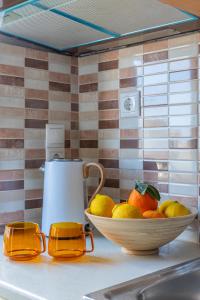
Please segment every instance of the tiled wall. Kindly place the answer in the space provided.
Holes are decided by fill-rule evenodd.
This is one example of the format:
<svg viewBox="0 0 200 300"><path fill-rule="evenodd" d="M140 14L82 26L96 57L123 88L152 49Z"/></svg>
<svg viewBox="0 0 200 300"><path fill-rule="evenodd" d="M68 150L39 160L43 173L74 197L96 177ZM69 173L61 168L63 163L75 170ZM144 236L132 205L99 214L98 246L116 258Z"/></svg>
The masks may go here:
<svg viewBox="0 0 200 300"><path fill-rule="evenodd" d="M66 139L65 143L66 153L66 157L77 157L78 148L77 137L78 122L77 65L77 59L61 55L13 46L4 44L0 44L0 228L3 228L2 224L12 221L21 220L29 220L36 221L40 220L42 200L43 174L38 170L45 158L45 125L47 122L58 123L64 123L66 130Z"/></svg>
<svg viewBox="0 0 200 300"><path fill-rule="evenodd" d="M86 57L76 58L8 45L0 44L0 225L15 220L25 220L40 221L42 200L43 176L38 169L45 158L45 126L46 122L65 123L66 129L65 147L67 159L80 157L86 161L99 161L105 166L107 178L103 192L107 193L118 201L127 199L136 178L143 179L159 187L163 198L172 197L192 206L197 206L198 190L198 149L199 141L198 134L199 116L198 112L199 90L199 53L200 35L196 33L188 36L156 42ZM138 90L141 94L141 115L137 117L125 118L120 117L119 104L120 94L127 91L134 92ZM98 183L98 175L94 170L89 180L89 192L91 193Z"/></svg>
<svg viewBox="0 0 200 300"><path fill-rule="evenodd" d="M199 83L200 76L199 69L199 49L200 37L199 33L186 36L142 45L105 53L88 57L79 58L79 77L80 157L86 160L100 161L106 167L107 177L104 191L112 196L118 201L127 199L136 178L144 179L158 187L162 193L163 199L170 197L181 201L190 206L197 206L198 192L198 131L199 117L198 113ZM141 115L137 117L124 118L120 117L119 104L120 94L127 91L139 91L141 95ZM90 191L97 183L96 173L90 181Z"/></svg>

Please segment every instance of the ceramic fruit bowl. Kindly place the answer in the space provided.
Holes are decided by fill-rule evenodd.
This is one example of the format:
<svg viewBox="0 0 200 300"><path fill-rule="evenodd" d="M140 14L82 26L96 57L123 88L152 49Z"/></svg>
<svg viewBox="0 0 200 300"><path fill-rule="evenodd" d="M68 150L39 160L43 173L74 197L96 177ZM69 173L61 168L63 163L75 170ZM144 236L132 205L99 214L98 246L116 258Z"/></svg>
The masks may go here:
<svg viewBox="0 0 200 300"><path fill-rule="evenodd" d="M189 224L191 224L197 214L197 209L191 209L191 214L185 216L173 218L142 219L115 219L104 217L96 216L89 213L86 208L85 213L88 218L99 231L107 238L122 247L122 251L129 254L142 255L146 255L158 253L158 249L162 246L173 240L183 232Z"/></svg>

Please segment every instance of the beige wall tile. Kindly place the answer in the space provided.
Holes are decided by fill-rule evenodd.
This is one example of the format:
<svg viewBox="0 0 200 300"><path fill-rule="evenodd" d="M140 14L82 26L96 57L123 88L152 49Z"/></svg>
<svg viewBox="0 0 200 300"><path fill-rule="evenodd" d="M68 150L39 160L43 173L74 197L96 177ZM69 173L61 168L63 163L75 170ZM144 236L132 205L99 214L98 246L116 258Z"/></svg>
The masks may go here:
<svg viewBox="0 0 200 300"><path fill-rule="evenodd" d="M0 149L0 161L17 160L24 160L25 156L24 153L24 149Z"/></svg>
<svg viewBox="0 0 200 300"><path fill-rule="evenodd" d="M169 48L171 48L185 45L189 45L193 43L198 42L198 33L196 33L192 34L183 36L170 39L169 38L168 44Z"/></svg>
<svg viewBox="0 0 200 300"><path fill-rule="evenodd" d="M36 109L26 108L25 111L25 118L27 119L31 119L46 120L48 119L48 110L42 109Z"/></svg>
<svg viewBox="0 0 200 300"><path fill-rule="evenodd" d="M164 41L159 41L155 42L145 43L143 47L144 51L144 53L151 52L160 51L158 50L168 49L168 40L162 40Z"/></svg>
<svg viewBox="0 0 200 300"><path fill-rule="evenodd" d="M101 110L103 111L99 111L99 119L102 120L118 120L119 118L119 110Z"/></svg>
<svg viewBox="0 0 200 300"><path fill-rule="evenodd" d="M48 81L49 79L49 73L48 71L39 69L25 68L25 78L28 79L33 79L37 80ZM39 87L38 88L39 90Z"/></svg>
<svg viewBox="0 0 200 300"><path fill-rule="evenodd" d="M71 101L71 97L70 93L58 91L49 91L49 101L60 101L69 102Z"/></svg>
<svg viewBox="0 0 200 300"><path fill-rule="evenodd" d="M116 60L118 59L119 55L119 51L117 50L113 51L111 51L99 54L99 62L111 61Z"/></svg>
<svg viewBox="0 0 200 300"><path fill-rule="evenodd" d="M115 70L102 71L98 73L98 78L99 82L107 81L111 82L109 81L115 81L119 79L119 70L117 69L113 69ZM111 90L112 90L112 88L108 89Z"/></svg>

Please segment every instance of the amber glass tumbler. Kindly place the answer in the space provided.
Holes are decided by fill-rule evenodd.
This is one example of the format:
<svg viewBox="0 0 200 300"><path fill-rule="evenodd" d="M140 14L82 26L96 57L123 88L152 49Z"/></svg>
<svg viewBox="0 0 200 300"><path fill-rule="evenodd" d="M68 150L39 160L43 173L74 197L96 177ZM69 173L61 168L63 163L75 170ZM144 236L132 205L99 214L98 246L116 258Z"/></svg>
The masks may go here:
<svg viewBox="0 0 200 300"><path fill-rule="evenodd" d="M45 235L41 232L38 224L30 222L17 222L13 223L10 223L6 225L4 233L3 244L3 251L5 255L14 260L27 260L32 259L46 251L46 246Z"/></svg>
<svg viewBox="0 0 200 300"><path fill-rule="evenodd" d="M94 246L93 233L90 231L86 233L82 224L78 223L70 222L61 222L52 224L49 232L48 253L49 255L55 258L69 258L78 257L83 255L87 252L91 252L94 250ZM86 234L90 236L91 244L91 249L89 250L86 249Z"/></svg>

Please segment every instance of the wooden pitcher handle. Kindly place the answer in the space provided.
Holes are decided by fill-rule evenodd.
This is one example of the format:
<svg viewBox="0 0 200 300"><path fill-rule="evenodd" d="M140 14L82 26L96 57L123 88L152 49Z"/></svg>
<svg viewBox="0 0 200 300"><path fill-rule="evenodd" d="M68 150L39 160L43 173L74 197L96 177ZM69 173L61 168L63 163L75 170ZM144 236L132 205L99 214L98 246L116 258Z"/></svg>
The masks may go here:
<svg viewBox="0 0 200 300"><path fill-rule="evenodd" d="M88 178L89 176L89 171L90 167L95 167L99 170L101 179L100 178L100 183L99 185L91 197L89 201L88 206L90 206L90 204L93 199L96 195L102 188L105 182L105 170L103 166L99 163L89 162L91 163L85 163L83 166L83 174L84 178Z"/></svg>

